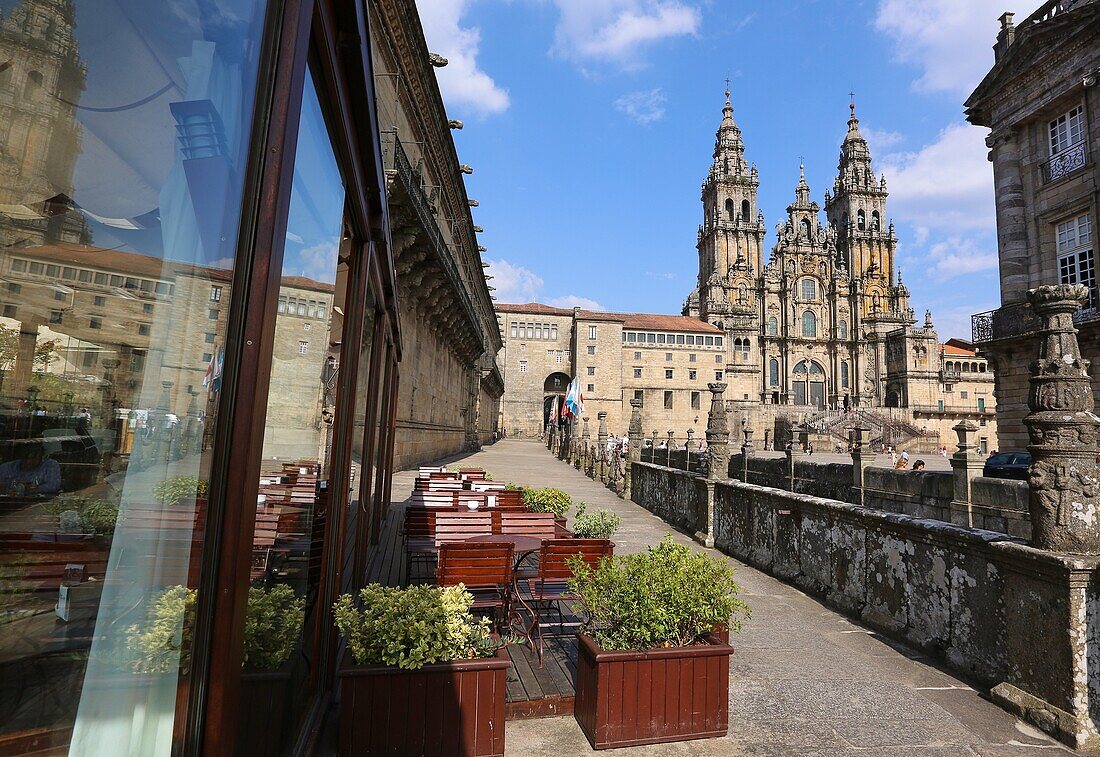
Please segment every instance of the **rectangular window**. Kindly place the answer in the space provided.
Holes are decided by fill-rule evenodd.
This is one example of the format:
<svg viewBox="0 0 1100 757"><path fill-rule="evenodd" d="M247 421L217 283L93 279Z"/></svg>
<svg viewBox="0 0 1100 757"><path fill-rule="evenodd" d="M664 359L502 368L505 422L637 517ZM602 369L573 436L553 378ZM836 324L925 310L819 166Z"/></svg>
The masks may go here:
<svg viewBox="0 0 1100 757"><path fill-rule="evenodd" d="M715 371L715 381L721 381L723 377L723 372L721 371Z"/></svg>
<svg viewBox="0 0 1100 757"><path fill-rule="evenodd" d="M527 373L527 360L519 360L519 373Z"/></svg>
<svg viewBox="0 0 1100 757"><path fill-rule="evenodd" d="M723 355L719 354L715 355L715 362L718 363L722 363L723 361Z"/></svg>
<svg viewBox="0 0 1100 757"><path fill-rule="evenodd" d="M595 355L595 350L596 350L595 346L588 346L587 349L587 354L590 355Z"/></svg>
<svg viewBox="0 0 1100 757"><path fill-rule="evenodd" d="M297 308L297 315L303 317L308 315L308 302L305 300L299 300Z"/></svg>
<svg viewBox="0 0 1100 757"><path fill-rule="evenodd" d="M95 307L104 307L106 303L106 299L105 296L101 296L97 295L98 296L94 296L93 301Z"/></svg>
<svg viewBox="0 0 1100 757"><path fill-rule="evenodd" d="M696 391L692 391L690 397L690 403L691 409L697 410L700 409L701 404L700 399L700 392Z"/></svg>
<svg viewBox="0 0 1100 757"><path fill-rule="evenodd" d="M152 303L143 303L142 309L144 314L149 314L153 313L154 307Z"/></svg>
<svg viewBox="0 0 1100 757"><path fill-rule="evenodd" d="M666 390L664 393L664 409L670 410L673 409L673 392Z"/></svg>
<svg viewBox="0 0 1100 757"><path fill-rule="evenodd" d="M92 276L92 272L85 269L81 269L78 274L78 280L83 283L90 283Z"/></svg>
<svg viewBox="0 0 1100 757"><path fill-rule="evenodd" d="M316 306L317 304L315 300L309 300L308 317L312 318L316 318Z"/></svg>
<svg viewBox="0 0 1100 757"><path fill-rule="evenodd" d="M140 281L139 287L140 291L147 292L153 292L153 282L144 279Z"/></svg>
<svg viewBox="0 0 1100 757"><path fill-rule="evenodd" d="M210 332L205 332L204 339L205 343L209 344L213 344L215 341L215 334ZM301 342L298 344L302 344Z"/></svg>
<svg viewBox="0 0 1100 757"><path fill-rule="evenodd" d="M281 296L278 301L278 313L281 314L285 313L287 308L287 300L285 296Z"/></svg>
<svg viewBox="0 0 1100 757"><path fill-rule="evenodd" d="M586 391L590 393L594 393L594 384L589 383L591 384L587 384L587 388Z"/></svg>
<svg viewBox="0 0 1100 757"><path fill-rule="evenodd" d="M222 286L210 286L210 301L215 302L220 302L222 293Z"/></svg>
<svg viewBox="0 0 1100 757"><path fill-rule="evenodd" d="M511 338L517 338L517 324L513 322L510 328L510 334Z"/></svg>
<svg viewBox="0 0 1100 757"><path fill-rule="evenodd" d="M551 339L556 340L558 337L558 330L556 325L552 325L551 328Z"/></svg>
<svg viewBox="0 0 1100 757"><path fill-rule="evenodd" d="M36 275L42 275L44 272L44 265L39 262L31 262L29 269L30 273ZM97 283L104 283L106 282L101 282L97 281Z"/></svg>
<svg viewBox="0 0 1100 757"><path fill-rule="evenodd" d="M148 336L150 332L150 326L147 324L139 324L138 329L138 334L144 336Z"/></svg>
<svg viewBox="0 0 1100 757"><path fill-rule="evenodd" d="M535 339L535 333L534 335L535 330L533 325L528 325L526 328L526 339Z"/></svg>
<svg viewBox="0 0 1100 757"><path fill-rule="evenodd" d="M83 368L88 369L94 368L98 363L98 353L91 350L86 350L82 356L82 364Z"/></svg>
<svg viewBox="0 0 1100 757"><path fill-rule="evenodd" d="M673 379L673 373L674 373L673 369L666 369L665 372L665 376L666 380L670 380Z"/></svg>
<svg viewBox="0 0 1100 757"><path fill-rule="evenodd" d="M1084 139L1085 130L1083 106L1079 105L1048 123L1050 153L1053 156L1075 145Z"/></svg>
<svg viewBox="0 0 1100 757"><path fill-rule="evenodd" d="M656 337L656 342L659 344L664 344L665 342L666 335L664 334L657 334Z"/></svg>
<svg viewBox="0 0 1100 757"><path fill-rule="evenodd" d="M714 344L714 337L710 336L706 336L705 338L704 336L706 346L713 346Z"/></svg>
<svg viewBox="0 0 1100 757"><path fill-rule="evenodd" d="M637 361L642 359L642 353L639 351L635 351L633 354L633 359Z"/></svg>
<svg viewBox="0 0 1100 757"><path fill-rule="evenodd" d="M648 333L646 336L646 342L649 344L654 344L656 341L656 335L652 333Z"/></svg>
<svg viewBox="0 0 1100 757"><path fill-rule="evenodd" d="M21 293L21 285L13 282L9 282L6 287L9 294L17 295Z"/></svg>
<svg viewBox="0 0 1100 757"><path fill-rule="evenodd" d="M11 270L14 272L22 272L26 271L27 265L27 261L20 259L13 259L11 262Z"/></svg>
<svg viewBox="0 0 1100 757"><path fill-rule="evenodd" d="M597 326L592 325L588 327L588 336L589 340L595 340L597 337Z"/></svg>
<svg viewBox="0 0 1100 757"><path fill-rule="evenodd" d="M317 313L317 318L321 320L326 320L327 316L327 302L318 302Z"/></svg>
<svg viewBox="0 0 1100 757"><path fill-rule="evenodd" d="M50 324L58 324L62 323L63 317L63 311L59 310L50 310Z"/></svg>
<svg viewBox="0 0 1100 757"><path fill-rule="evenodd" d="M1080 283L1092 289L1095 285L1095 264L1092 244L1091 217L1088 213L1056 224L1056 237L1060 283Z"/></svg>
<svg viewBox="0 0 1100 757"><path fill-rule="evenodd" d="M687 345L695 345L696 343L695 339L696 339L694 335L687 335L686 337L686 341Z"/></svg>
<svg viewBox="0 0 1100 757"><path fill-rule="evenodd" d="M644 403L644 390L634 390L633 398L640 402Z"/></svg>
<svg viewBox="0 0 1100 757"><path fill-rule="evenodd" d="M100 318L91 318L89 321L89 329L102 329L102 322Z"/></svg>
<svg viewBox="0 0 1100 757"><path fill-rule="evenodd" d="M209 364L213 357L212 353L203 353L202 358L202 362L205 364Z"/></svg>
<svg viewBox="0 0 1100 757"><path fill-rule="evenodd" d="M219 316L219 311L216 309L210 309L208 312L208 318L211 320L217 320Z"/></svg>
<svg viewBox="0 0 1100 757"><path fill-rule="evenodd" d="M691 381L697 380L697 370L689 370L689 380L693 380Z"/></svg>
<svg viewBox="0 0 1100 757"><path fill-rule="evenodd" d="M544 340L548 340L552 337L550 336L551 332L549 326L544 325L542 331L542 337Z"/></svg>
<svg viewBox="0 0 1100 757"><path fill-rule="evenodd" d="M594 376L595 374L595 367L593 366L587 366L587 367L586 371L588 376Z"/></svg>
<svg viewBox="0 0 1100 757"><path fill-rule="evenodd" d="M963 399L968 399L968 391L960 391L960 398Z"/></svg>
<svg viewBox="0 0 1100 757"><path fill-rule="evenodd" d="M669 362L673 360L673 353L665 353L665 362Z"/></svg>
<svg viewBox="0 0 1100 757"><path fill-rule="evenodd" d="M561 350L556 352L555 360L558 365L563 364L564 354Z"/></svg>
<svg viewBox="0 0 1100 757"><path fill-rule="evenodd" d="M17 316L18 308L14 305L7 304L3 306L3 317L14 318Z"/></svg>
<svg viewBox="0 0 1100 757"><path fill-rule="evenodd" d="M626 335L628 343L632 343L636 342L637 338L637 334L633 332L628 332Z"/></svg>
<svg viewBox="0 0 1100 757"><path fill-rule="evenodd" d="M101 285L105 286L108 285L109 278L107 274L98 272L94 276L94 283L97 285ZM33 264L32 266L32 273L33 271Z"/></svg>
<svg viewBox="0 0 1100 757"><path fill-rule="evenodd" d="M302 355L308 354L309 346L309 341L300 340L298 343L298 353Z"/></svg>
<svg viewBox="0 0 1100 757"><path fill-rule="evenodd" d="M64 291L54 290L54 299L58 301L63 301L67 299L68 294Z"/></svg>
<svg viewBox="0 0 1100 757"><path fill-rule="evenodd" d="M162 282L158 282L155 286L155 290L156 294L160 294L164 295L173 294L174 290L173 286Z"/></svg>
<svg viewBox="0 0 1100 757"><path fill-rule="evenodd" d="M691 363L697 362L697 354L695 353L690 353L689 356L689 362L693 362Z"/></svg>
<svg viewBox="0 0 1100 757"><path fill-rule="evenodd" d="M633 367L633 376L636 380L642 378L642 368L638 367Z"/></svg>
<svg viewBox="0 0 1100 757"><path fill-rule="evenodd" d="M718 336L716 337L715 338L715 346L721 347L723 344L723 337L719 336Z"/></svg>
<svg viewBox="0 0 1100 757"><path fill-rule="evenodd" d="M63 267L62 272L62 277L65 279L72 280L76 278L76 269L71 267Z"/></svg>
<svg viewBox="0 0 1100 757"><path fill-rule="evenodd" d="M57 265L46 265L46 275L54 278L58 277L60 272L60 267Z"/></svg>

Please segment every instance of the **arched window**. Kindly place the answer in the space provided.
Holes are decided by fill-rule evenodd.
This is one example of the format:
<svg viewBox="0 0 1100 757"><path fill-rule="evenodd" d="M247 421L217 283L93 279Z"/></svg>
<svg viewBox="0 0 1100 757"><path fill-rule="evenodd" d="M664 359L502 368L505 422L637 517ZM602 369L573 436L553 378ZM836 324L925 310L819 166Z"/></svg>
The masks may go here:
<svg viewBox="0 0 1100 757"><path fill-rule="evenodd" d="M840 367L840 371L841 387L845 389L849 387L849 367L847 362L841 362Z"/></svg>
<svg viewBox="0 0 1100 757"><path fill-rule="evenodd" d="M43 78L41 73L37 71L31 71L28 75L24 88L23 98L29 100L34 98L42 86Z"/></svg>
<svg viewBox="0 0 1100 757"><path fill-rule="evenodd" d="M880 217L879 212L876 210L872 212L871 229L876 231L880 229Z"/></svg>
<svg viewBox="0 0 1100 757"><path fill-rule="evenodd" d="M817 322L816 315L811 311L805 311L802 317L802 337L817 337Z"/></svg>
<svg viewBox="0 0 1100 757"><path fill-rule="evenodd" d="M837 330L838 339L844 340L848 339L848 325L846 320L839 320Z"/></svg>
<svg viewBox="0 0 1100 757"><path fill-rule="evenodd" d="M817 292L816 281L811 278L805 278L801 280L801 300L811 302L817 300Z"/></svg>
<svg viewBox="0 0 1100 757"><path fill-rule="evenodd" d="M750 219L751 207L749 201L746 199L744 199L741 204L741 214L743 222L748 222Z"/></svg>
<svg viewBox="0 0 1100 757"><path fill-rule="evenodd" d="M777 317L773 316L768 319L767 326L767 334L770 336L776 336L778 333L778 322Z"/></svg>
<svg viewBox="0 0 1100 757"><path fill-rule="evenodd" d="M803 360L795 366L792 384L795 405L812 405L823 409L825 405L826 388L825 375L823 368L818 363Z"/></svg>
<svg viewBox="0 0 1100 757"><path fill-rule="evenodd" d="M811 238L811 228L810 223L808 219L803 219L801 222L801 227L803 235L807 238Z"/></svg>
<svg viewBox="0 0 1100 757"><path fill-rule="evenodd" d="M779 363L777 359L773 358L769 361L769 385L774 387L779 385Z"/></svg>
<svg viewBox="0 0 1100 757"><path fill-rule="evenodd" d="M741 354L741 358L743 362L748 362L750 357L750 342L748 338L744 338L741 342L739 349Z"/></svg>
<svg viewBox="0 0 1100 757"><path fill-rule="evenodd" d="M735 205L733 199L727 198L725 202L725 208L728 220L732 222L735 218Z"/></svg>
<svg viewBox="0 0 1100 757"><path fill-rule="evenodd" d="M866 219L864 210L860 209L857 213L857 228L860 230L864 230L866 227Z"/></svg>

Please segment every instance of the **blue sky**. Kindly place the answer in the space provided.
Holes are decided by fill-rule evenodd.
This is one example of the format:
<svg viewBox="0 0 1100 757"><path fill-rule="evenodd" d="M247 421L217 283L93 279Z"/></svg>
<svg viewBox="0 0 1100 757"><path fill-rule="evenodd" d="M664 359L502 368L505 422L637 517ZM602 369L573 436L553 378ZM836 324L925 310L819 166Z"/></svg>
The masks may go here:
<svg viewBox="0 0 1100 757"><path fill-rule="evenodd" d="M855 91L858 115L879 171L886 173L891 196L888 208L900 238L898 260L915 309L931 308L941 337L969 336L969 315L998 305L992 169L986 158L985 130L964 124L961 104L991 64L998 16L1006 9L1026 16L1034 7L1012 7L1010 0L805 0L780 3L739 0L417 0L430 48L451 60L437 72L450 117L465 120L465 129L454 132L460 159L476 169L466 180L469 194L481 203L475 213L499 302L535 301L625 311L677 313L696 281L696 231L703 215L698 193L711 159L727 75L749 160L758 164L769 251L797 182L800 155L817 203L832 184L848 113L849 91Z"/></svg>

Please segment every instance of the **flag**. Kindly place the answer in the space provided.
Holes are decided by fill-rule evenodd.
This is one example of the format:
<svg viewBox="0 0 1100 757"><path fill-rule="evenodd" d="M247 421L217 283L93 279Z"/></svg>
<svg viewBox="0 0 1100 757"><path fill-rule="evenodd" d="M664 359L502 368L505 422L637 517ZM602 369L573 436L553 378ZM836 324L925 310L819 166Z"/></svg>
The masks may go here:
<svg viewBox="0 0 1100 757"><path fill-rule="evenodd" d="M558 409L559 397L555 395L552 400L548 417L550 423L555 423L557 419L558 413Z"/></svg>
<svg viewBox="0 0 1100 757"><path fill-rule="evenodd" d="M565 400L565 404L568 414L573 417L579 417L583 415L584 411L584 401L583 394L580 388L579 377L575 377L569 387Z"/></svg>
<svg viewBox="0 0 1100 757"><path fill-rule="evenodd" d="M216 346L204 374L202 385L211 393L219 392L224 364L224 353Z"/></svg>

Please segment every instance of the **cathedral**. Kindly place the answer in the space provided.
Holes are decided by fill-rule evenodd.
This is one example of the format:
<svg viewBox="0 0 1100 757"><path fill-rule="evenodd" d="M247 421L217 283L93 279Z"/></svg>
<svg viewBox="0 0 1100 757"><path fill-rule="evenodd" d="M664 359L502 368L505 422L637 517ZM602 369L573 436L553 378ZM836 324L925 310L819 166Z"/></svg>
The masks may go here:
<svg viewBox="0 0 1100 757"><path fill-rule="evenodd" d="M852 105L832 193L825 192L825 223L802 172L785 220L776 226L776 242L766 261L764 254L765 219L757 207L758 169L747 164L741 131L735 121L727 89L722 121L716 136L712 165L702 187L704 218L698 232L698 285L685 302L684 315L706 320L726 333L730 351L726 374L731 396L756 403L847 409L853 407L900 407L927 402L939 383L938 342L928 313L922 328L916 327L908 293L895 266L896 235L892 223L886 223L887 181L875 175L870 152Z"/></svg>
<svg viewBox="0 0 1100 757"><path fill-rule="evenodd" d="M872 442L925 451L954 445L953 426L963 419L979 424L979 450L996 449L992 370L969 342L952 338L941 344L928 310L919 324L894 259L898 238L887 214L887 181L874 173L871 155L852 105L833 188L824 194L824 218L802 171L769 253L765 251L766 221L758 206L759 170L749 163L727 90L710 169L702 185L703 222L697 236L698 279L679 316L557 308L538 303L495 305L505 342L497 358L506 382L500 426L513 436L539 435L551 421L550 410L573 377L579 377L591 418L603 411L610 432L624 432L634 399L642 402L643 427L677 438L701 432L709 382L723 382L728 410L766 446L786 437L793 422L805 424L829 447L846 441L848 429L857 422L870 427Z"/></svg>

